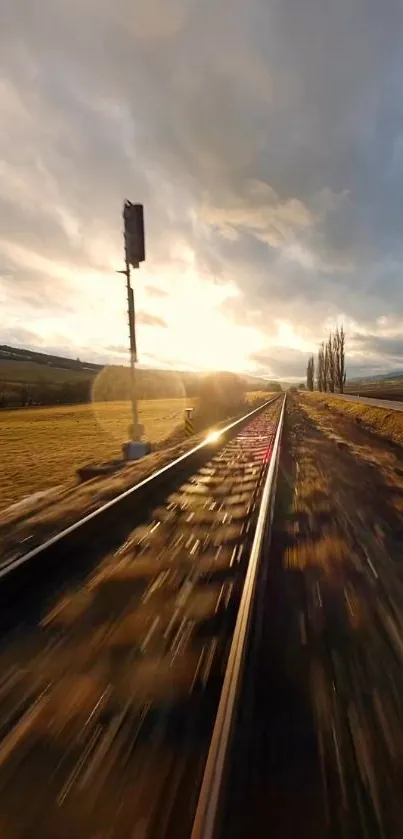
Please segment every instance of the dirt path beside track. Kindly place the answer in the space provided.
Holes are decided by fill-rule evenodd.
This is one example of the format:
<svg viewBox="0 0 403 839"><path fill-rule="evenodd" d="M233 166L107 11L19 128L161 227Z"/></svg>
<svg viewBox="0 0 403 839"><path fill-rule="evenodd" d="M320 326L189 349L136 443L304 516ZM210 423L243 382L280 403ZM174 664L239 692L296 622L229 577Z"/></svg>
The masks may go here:
<svg viewBox="0 0 403 839"><path fill-rule="evenodd" d="M289 653L297 669L309 672L309 693L314 712L328 801L328 816L335 836L365 836L394 837L399 835L403 814L401 787L403 776L403 715L401 701L403 690L403 452L375 439L349 418L302 397L290 399L287 422L289 451L288 474L283 475L290 488L291 504L285 524L285 556L286 590L292 602L294 617L294 640Z"/></svg>

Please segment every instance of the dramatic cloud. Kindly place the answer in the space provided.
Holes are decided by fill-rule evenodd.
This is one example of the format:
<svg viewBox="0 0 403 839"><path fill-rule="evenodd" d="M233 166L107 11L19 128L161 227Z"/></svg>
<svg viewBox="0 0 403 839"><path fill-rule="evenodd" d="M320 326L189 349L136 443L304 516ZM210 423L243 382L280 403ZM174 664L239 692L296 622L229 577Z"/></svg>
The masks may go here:
<svg viewBox="0 0 403 839"><path fill-rule="evenodd" d="M257 354L252 357L257 366L257 372L262 375L268 375L272 378L298 378L304 382L308 361L311 354L297 350L292 350L281 348L275 348L270 352L263 354Z"/></svg>
<svg viewBox="0 0 403 839"><path fill-rule="evenodd" d="M3 9L0 36L0 106L3 118L0 139L0 341L55 349L90 358L124 360L126 324L124 279L114 272L122 267L122 202L126 197L146 204L147 262L133 274L141 361L158 365L226 367L301 379L308 357L332 325L343 319L349 331L348 372L382 371L403 366L403 331L397 315L403 315L403 191L403 100L401 95L403 10L401 0L343 0L330 4L315 0L98 0L13 0Z"/></svg>

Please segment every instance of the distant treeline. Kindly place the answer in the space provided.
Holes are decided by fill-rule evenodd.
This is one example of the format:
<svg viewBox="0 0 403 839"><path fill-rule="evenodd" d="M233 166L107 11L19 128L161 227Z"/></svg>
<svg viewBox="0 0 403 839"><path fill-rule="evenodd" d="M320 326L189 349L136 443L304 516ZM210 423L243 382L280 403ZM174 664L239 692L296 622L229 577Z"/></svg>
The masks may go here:
<svg viewBox="0 0 403 839"><path fill-rule="evenodd" d="M91 401L124 401L130 399L131 387L130 368L114 366L99 368L98 374L89 373L87 378L82 371L72 371L72 378L58 380L57 369L54 370L54 378L49 376L48 370L46 377L41 378L41 370L34 361L26 364L26 380L21 380L21 365L18 371L18 380L13 380L13 365L2 364L0 384L0 409L85 403ZM139 399L196 397L200 395L205 377L199 373L136 369L136 392ZM279 384L262 380L255 380L250 377L237 377L241 383L243 390L256 390L267 391L282 390Z"/></svg>
<svg viewBox="0 0 403 839"><path fill-rule="evenodd" d="M54 405L87 403L91 397L92 380L85 380L56 383L47 381L43 382L10 382L0 381L0 409L4 409L39 406L49 406Z"/></svg>
<svg viewBox="0 0 403 839"><path fill-rule="evenodd" d="M249 377L223 373L204 374L198 373L137 369L136 374L136 391L139 399L168 398L195 397L201 395L206 380L212 378L218 382L236 382L241 385L244 392L255 390L269 391L281 390L281 386L276 383L253 379ZM128 368L111 366L104 369L96 379L93 388L93 397L98 401L115 401L126 400L130 398L130 372Z"/></svg>
<svg viewBox="0 0 403 839"><path fill-rule="evenodd" d="M77 404L92 401L124 401L130 399L131 389L130 368L106 367L96 376L73 378L67 381L31 379L25 382L0 381L0 408L26 407L42 405L46 406L62 404ZM190 379L167 372L142 370L136 370L136 390L138 399L168 398L197 396L200 385L200 381Z"/></svg>

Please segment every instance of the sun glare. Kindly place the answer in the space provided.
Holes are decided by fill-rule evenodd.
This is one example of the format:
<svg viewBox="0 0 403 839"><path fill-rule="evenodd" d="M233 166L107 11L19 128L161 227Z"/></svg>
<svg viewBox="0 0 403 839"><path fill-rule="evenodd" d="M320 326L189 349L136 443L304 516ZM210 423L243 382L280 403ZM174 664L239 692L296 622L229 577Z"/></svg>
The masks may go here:
<svg viewBox="0 0 403 839"><path fill-rule="evenodd" d="M218 441L221 435L221 431L212 431L206 438L206 442L211 443Z"/></svg>
<svg viewBox="0 0 403 839"><path fill-rule="evenodd" d="M181 266L165 265L164 270L152 272L145 267L132 272L136 312L147 316L137 320L137 342L140 362L151 359L155 365L206 370L243 371L254 368L250 357L262 350L267 340L256 328L242 324L242 314L238 320L234 317L232 305L235 299L241 300L241 293L236 284L230 281L218 281L197 271L195 255L191 249L181 249ZM80 298L80 305L42 318L41 333L48 344L68 344L73 341L82 347L96 347L101 355L107 357L112 353L111 362L125 363L127 341L126 322L126 294L124 280L114 273L82 272L77 277L65 266L59 267L59 273L74 291L74 299ZM162 292L159 296L148 293L148 286L161 288Z"/></svg>
<svg viewBox="0 0 403 839"><path fill-rule="evenodd" d="M227 316L225 310L225 304L240 295L236 286L230 283L216 283L210 279L200 278L190 271L185 276L173 282L169 297L161 301L158 315L164 318L168 327L158 333L158 349L161 355L180 360L191 367L213 370L217 369L240 370L247 366L250 354L259 350L262 344L262 338L256 330L238 324ZM144 329L144 340L141 336L141 342L146 352L145 341L149 345L150 338L146 335Z"/></svg>
<svg viewBox="0 0 403 839"><path fill-rule="evenodd" d="M277 329L277 333L275 343L276 345L285 347L288 349L292 349L302 351L311 351L311 343L305 340L295 332L293 324L285 320L279 319L275 321Z"/></svg>

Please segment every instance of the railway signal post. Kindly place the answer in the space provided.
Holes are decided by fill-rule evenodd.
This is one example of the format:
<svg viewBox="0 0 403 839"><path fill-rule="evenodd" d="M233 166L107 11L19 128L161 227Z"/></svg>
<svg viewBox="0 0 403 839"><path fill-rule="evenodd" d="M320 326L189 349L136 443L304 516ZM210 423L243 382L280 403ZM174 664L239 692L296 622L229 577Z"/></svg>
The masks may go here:
<svg viewBox="0 0 403 839"><path fill-rule="evenodd" d="M126 276L130 346L130 386L132 421L130 432L131 439L123 446L124 455L127 460L139 459L150 451L150 445L144 438L144 426L138 422L138 413L136 379L137 348L136 341L134 295L131 283L131 274L130 267L137 269L145 258L144 215L143 204L133 204L126 199L123 209L124 235L125 269L118 272Z"/></svg>

